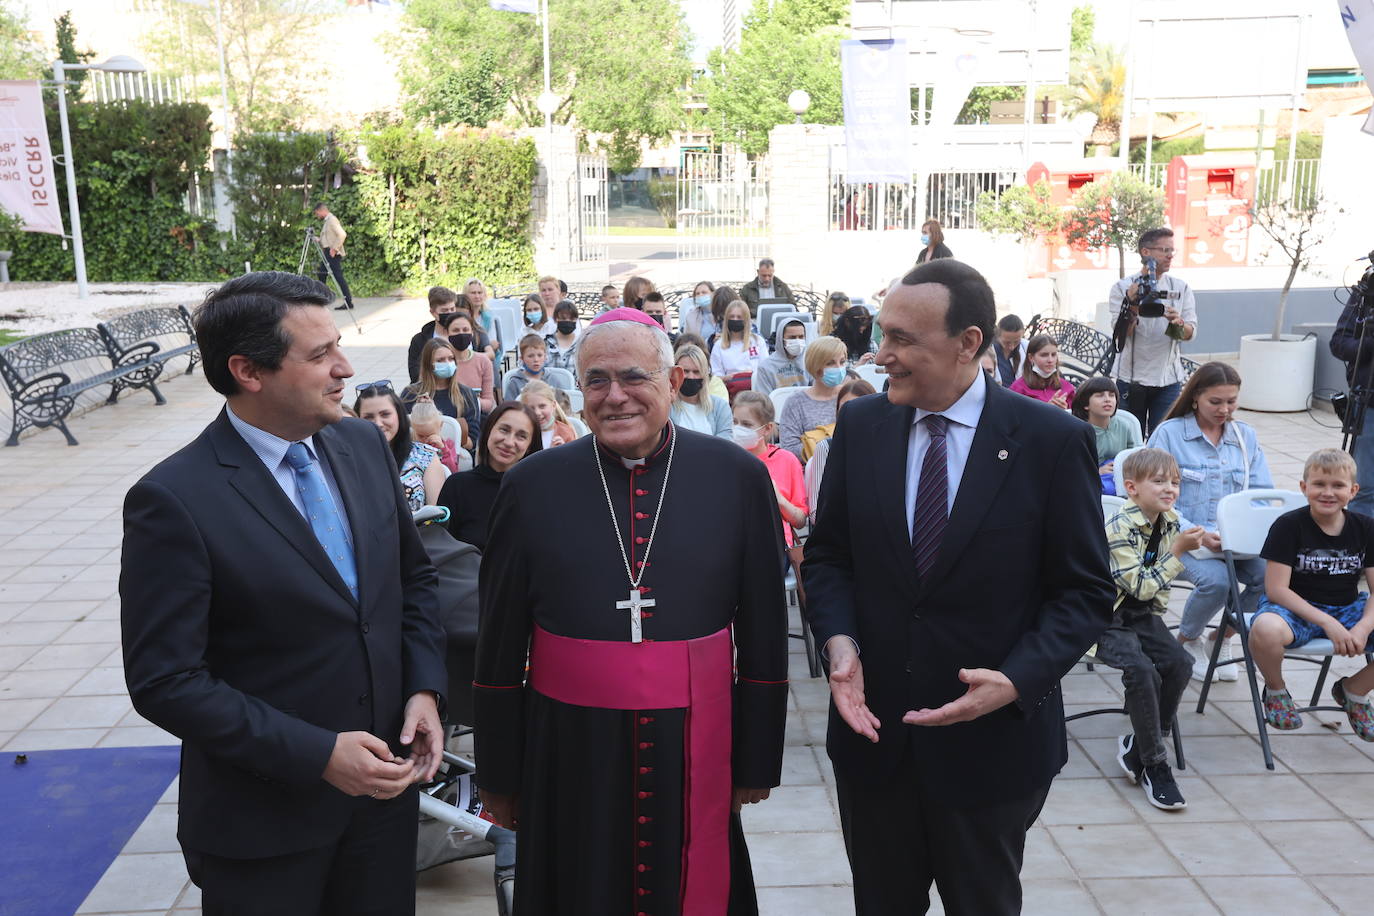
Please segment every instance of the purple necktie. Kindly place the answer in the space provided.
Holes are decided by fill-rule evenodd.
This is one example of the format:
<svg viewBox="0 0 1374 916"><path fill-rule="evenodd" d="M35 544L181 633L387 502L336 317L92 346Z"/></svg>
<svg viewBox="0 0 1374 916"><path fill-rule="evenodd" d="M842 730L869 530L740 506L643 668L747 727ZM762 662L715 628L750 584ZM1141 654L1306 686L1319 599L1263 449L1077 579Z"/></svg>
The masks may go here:
<svg viewBox="0 0 1374 916"><path fill-rule="evenodd" d="M924 577L933 565L938 553L948 517L948 481L946 439L947 419L941 415L931 414L922 419L930 438L921 467L911 535L913 553L919 574Z"/></svg>

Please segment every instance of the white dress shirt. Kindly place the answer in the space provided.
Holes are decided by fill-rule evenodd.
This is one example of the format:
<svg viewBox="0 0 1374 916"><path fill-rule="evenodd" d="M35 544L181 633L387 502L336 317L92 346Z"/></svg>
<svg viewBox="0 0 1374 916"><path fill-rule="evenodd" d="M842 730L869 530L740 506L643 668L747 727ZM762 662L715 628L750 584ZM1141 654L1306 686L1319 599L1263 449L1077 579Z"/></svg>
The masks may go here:
<svg viewBox="0 0 1374 916"><path fill-rule="evenodd" d="M946 432L946 455L948 478L948 514L952 511L976 431L986 400L985 373L980 370L962 396L946 410L938 412L948 420ZM907 532L910 537L917 499L922 464L931 438L922 420L932 412L917 407L909 436L906 476L906 508Z"/></svg>

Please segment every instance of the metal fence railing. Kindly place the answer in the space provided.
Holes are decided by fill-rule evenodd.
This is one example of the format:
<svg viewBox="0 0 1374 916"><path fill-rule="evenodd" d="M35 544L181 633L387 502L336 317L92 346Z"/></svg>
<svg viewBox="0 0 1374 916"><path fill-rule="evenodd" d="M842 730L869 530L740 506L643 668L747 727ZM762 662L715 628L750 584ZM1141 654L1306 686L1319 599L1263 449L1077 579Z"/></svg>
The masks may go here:
<svg viewBox="0 0 1374 916"><path fill-rule="evenodd" d="M919 176L906 183L849 182L843 172L831 171L829 193L829 229L834 230L916 230L928 219L938 220L945 229L978 229L976 204L981 193L990 192L999 201L1003 190L1021 181L1021 175L1008 171L938 171Z"/></svg>
<svg viewBox="0 0 1374 916"><path fill-rule="evenodd" d="M1299 159L1295 160L1276 160L1270 165L1259 168L1256 173L1255 202L1256 206L1265 206L1277 200L1286 198L1302 209L1316 206L1319 188L1321 159ZM1163 189L1167 182L1167 163L1154 162L1150 164L1148 180L1152 184ZM1129 165L1131 175L1142 179L1146 178L1146 167L1142 162Z"/></svg>

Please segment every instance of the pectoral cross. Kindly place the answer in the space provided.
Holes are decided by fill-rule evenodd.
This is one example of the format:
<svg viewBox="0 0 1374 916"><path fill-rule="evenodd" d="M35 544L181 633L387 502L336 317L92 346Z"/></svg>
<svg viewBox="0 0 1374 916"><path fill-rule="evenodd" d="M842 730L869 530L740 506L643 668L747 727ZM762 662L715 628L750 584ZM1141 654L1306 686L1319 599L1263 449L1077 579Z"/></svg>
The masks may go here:
<svg viewBox="0 0 1374 916"><path fill-rule="evenodd" d="M629 611L631 640L634 644L643 642L642 633L641 612L642 608L651 608L656 606L656 601L652 599L644 599L638 588L631 586L627 600L616 602L616 609Z"/></svg>

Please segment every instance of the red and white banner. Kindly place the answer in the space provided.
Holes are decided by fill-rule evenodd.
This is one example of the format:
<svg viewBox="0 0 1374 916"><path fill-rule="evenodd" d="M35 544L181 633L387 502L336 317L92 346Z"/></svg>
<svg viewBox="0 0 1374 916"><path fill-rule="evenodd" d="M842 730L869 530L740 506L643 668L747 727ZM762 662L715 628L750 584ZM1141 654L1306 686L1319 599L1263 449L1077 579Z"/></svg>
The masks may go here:
<svg viewBox="0 0 1374 916"><path fill-rule="evenodd" d="M24 230L62 235L63 229L53 163L42 102L40 84L36 81L0 81L0 208L22 218Z"/></svg>

